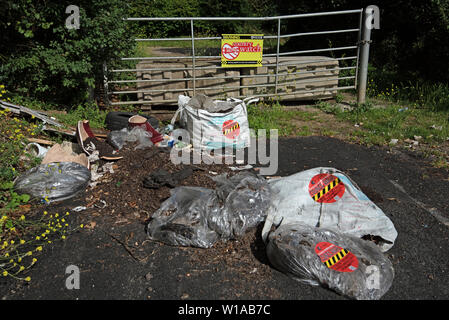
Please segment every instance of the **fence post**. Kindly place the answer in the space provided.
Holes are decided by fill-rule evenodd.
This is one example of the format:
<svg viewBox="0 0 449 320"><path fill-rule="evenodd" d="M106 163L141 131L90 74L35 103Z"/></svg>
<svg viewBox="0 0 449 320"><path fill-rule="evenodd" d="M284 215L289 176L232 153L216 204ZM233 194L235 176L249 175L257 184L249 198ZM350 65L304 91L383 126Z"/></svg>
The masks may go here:
<svg viewBox="0 0 449 320"><path fill-rule="evenodd" d="M358 95L357 102L360 104L365 103L366 97L367 77L368 73L369 49L370 48L371 36L372 22L374 18L374 10L369 7L365 9L364 18L362 38L359 44L361 47L361 52L360 67L358 89Z"/></svg>
<svg viewBox="0 0 449 320"><path fill-rule="evenodd" d="M108 74L107 63L105 62L103 62L103 69L104 87L104 97L106 106L110 106L109 94L108 89L108 79L107 72Z"/></svg>
<svg viewBox="0 0 449 320"><path fill-rule="evenodd" d="M196 83L195 58L195 54L194 35L194 23L192 18L191 20L191 28L192 46L192 68L193 86L193 95L197 94L196 93Z"/></svg>
<svg viewBox="0 0 449 320"><path fill-rule="evenodd" d="M275 95L277 95L278 91L278 85L279 59L280 40L280 31L281 19L278 19L278 23L277 40L277 44L276 59L276 63L275 82ZM276 100L278 100L278 98L279 97L275 96Z"/></svg>

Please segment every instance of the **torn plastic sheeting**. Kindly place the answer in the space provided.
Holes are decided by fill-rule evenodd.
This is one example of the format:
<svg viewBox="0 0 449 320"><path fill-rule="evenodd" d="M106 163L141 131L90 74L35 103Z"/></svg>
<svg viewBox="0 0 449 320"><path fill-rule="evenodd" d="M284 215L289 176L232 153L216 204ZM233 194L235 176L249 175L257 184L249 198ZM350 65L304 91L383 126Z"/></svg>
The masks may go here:
<svg viewBox="0 0 449 320"><path fill-rule="evenodd" d="M151 139L152 135L151 133L145 130L140 127L135 127L130 130L126 128L122 129L123 130L112 131L109 133L107 139L108 143L118 150L122 149L124 145L130 142L139 142L135 148L136 149L141 149L153 146L153 144L150 139Z"/></svg>
<svg viewBox="0 0 449 320"><path fill-rule="evenodd" d="M274 267L280 271L303 283L316 286L320 285L348 297L360 300L378 300L390 289L394 276L394 269L389 259L385 257L376 245L371 242L354 237L343 235L328 229L311 227L298 223L289 223L281 226L269 235L269 241L267 247L267 256Z"/></svg>
<svg viewBox="0 0 449 320"><path fill-rule="evenodd" d="M71 198L75 196L86 189L91 177L90 171L84 166L80 164L72 162L62 162L58 163L54 163L42 164L27 171L21 176L17 178L14 184L14 189L19 193L24 193L40 199L48 199L49 202L63 200Z"/></svg>
<svg viewBox="0 0 449 320"><path fill-rule="evenodd" d="M272 205L269 210L268 215L262 233L262 238L266 241L268 233L272 226L277 226L294 222L299 222L310 226L328 228L337 232L357 237L372 236L381 238L378 245L383 252L388 250L392 247L397 236L397 232L391 220L361 191L359 187L342 172L333 168L314 168L285 177L268 181L274 192Z"/></svg>
<svg viewBox="0 0 449 320"><path fill-rule="evenodd" d="M44 147L37 143L35 143L33 142L26 145L25 150L26 153L30 153L31 155L39 158L43 158L46 154L50 148L48 147Z"/></svg>
<svg viewBox="0 0 449 320"><path fill-rule="evenodd" d="M222 175L213 178L217 183L216 190L198 187L178 187L171 190L171 197L162 203L161 207L154 214L147 227L147 233L151 239L158 240L171 245L188 246L207 248L212 246L219 240L228 240L241 236L250 228L254 227L265 219L267 209L271 201L271 191L265 179L252 173L243 172L229 178Z"/></svg>

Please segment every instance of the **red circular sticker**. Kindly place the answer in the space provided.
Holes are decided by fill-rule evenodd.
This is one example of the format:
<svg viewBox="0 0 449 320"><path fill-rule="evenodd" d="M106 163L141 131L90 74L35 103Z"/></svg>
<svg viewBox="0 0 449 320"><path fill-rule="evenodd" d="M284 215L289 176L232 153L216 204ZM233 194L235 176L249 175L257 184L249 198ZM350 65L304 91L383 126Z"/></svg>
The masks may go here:
<svg viewBox="0 0 449 320"><path fill-rule="evenodd" d="M315 246L315 250L316 254L320 257L321 262L329 268L341 272L352 272L358 269L358 259L354 254L347 250L335 245L328 242L320 242Z"/></svg>
<svg viewBox="0 0 449 320"><path fill-rule="evenodd" d="M314 200L320 203L331 203L335 202L340 199L343 195L345 191L345 187L339 178L327 173L323 173L314 176L311 180L309 184L309 193Z"/></svg>
<svg viewBox="0 0 449 320"><path fill-rule="evenodd" d="M227 43L225 43L222 47L222 56L227 60L233 60L237 58L240 52L239 47L234 47Z"/></svg>
<svg viewBox="0 0 449 320"><path fill-rule="evenodd" d="M232 139L234 139L239 135L240 131L240 127L238 122L233 120L228 120L224 122L222 128L223 135L227 138Z"/></svg>

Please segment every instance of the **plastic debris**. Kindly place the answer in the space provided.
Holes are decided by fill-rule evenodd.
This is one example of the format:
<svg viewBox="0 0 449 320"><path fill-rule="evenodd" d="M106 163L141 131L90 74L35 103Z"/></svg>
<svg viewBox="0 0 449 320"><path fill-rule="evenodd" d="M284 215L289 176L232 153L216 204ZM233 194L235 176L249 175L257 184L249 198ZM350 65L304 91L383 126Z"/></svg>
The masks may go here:
<svg viewBox="0 0 449 320"><path fill-rule="evenodd" d="M274 267L301 282L316 286L320 285L348 297L363 300L378 300L390 289L394 276L394 269L389 259L384 256L376 245L371 242L354 237L344 235L325 228L317 228L296 223L282 225L269 236L269 242L267 246L267 256Z"/></svg>
<svg viewBox="0 0 449 320"><path fill-rule="evenodd" d="M128 143L137 142L135 149L139 149L148 148L154 144L150 140L152 136L150 132L147 131L140 127L135 127L129 131L128 127L118 131L112 131L108 134L107 138L107 142L111 145L118 150L122 149L124 145Z"/></svg>
<svg viewBox="0 0 449 320"><path fill-rule="evenodd" d="M151 239L161 241L167 244L179 246L190 246L208 248L219 240L228 240L241 236L250 228L254 227L265 219L266 213L271 201L271 191L264 178L248 172L242 172L228 178L224 174L212 178L217 182L216 190L198 187L177 187L171 190L171 197L162 203L161 207L153 215L147 227L147 233Z"/></svg>
<svg viewBox="0 0 449 320"><path fill-rule="evenodd" d="M90 171L84 166L80 164L72 162L60 162L56 163L42 164L27 171L21 176L17 178L14 184L14 189L19 193L24 193L40 199L44 199L45 203L63 200L71 198L84 191L88 184L91 177Z"/></svg>
<svg viewBox="0 0 449 320"><path fill-rule="evenodd" d="M31 154L31 155L39 158L43 158L47 152L48 152L49 148L41 146L40 144L36 143L29 143L25 148L24 152Z"/></svg>
<svg viewBox="0 0 449 320"><path fill-rule="evenodd" d="M315 227L327 228L343 234L357 237L374 236L378 239L377 243L381 251L387 251L392 247L397 236L397 232L392 222L361 190L352 180L342 172L333 168L315 168L278 179L270 179L269 183L274 192L272 205L268 211L268 215L262 233L262 237L265 241L269 230L274 226L296 222Z"/></svg>

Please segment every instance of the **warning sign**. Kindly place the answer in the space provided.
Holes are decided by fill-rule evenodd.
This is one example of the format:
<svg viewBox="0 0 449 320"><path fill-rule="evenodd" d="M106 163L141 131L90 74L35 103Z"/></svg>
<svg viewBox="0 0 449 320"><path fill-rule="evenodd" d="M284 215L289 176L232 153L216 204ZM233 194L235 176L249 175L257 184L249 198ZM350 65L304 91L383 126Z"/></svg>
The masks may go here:
<svg viewBox="0 0 449 320"><path fill-rule="evenodd" d="M336 177L330 174L324 173L313 176L309 184L309 192L312 198L316 201L320 203L331 203L335 202L340 199L343 195L345 191L345 187L343 183Z"/></svg>
<svg viewBox="0 0 449 320"><path fill-rule="evenodd" d="M259 34L222 34L221 53L221 57L222 67L257 67L262 66L263 40L263 35Z"/></svg>
<svg viewBox="0 0 449 320"><path fill-rule="evenodd" d="M352 272L358 269L358 261L355 255L349 251L345 249L328 242L320 242L315 246L315 250L316 254L320 257L321 262L327 267L334 270L341 272Z"/></svg>

